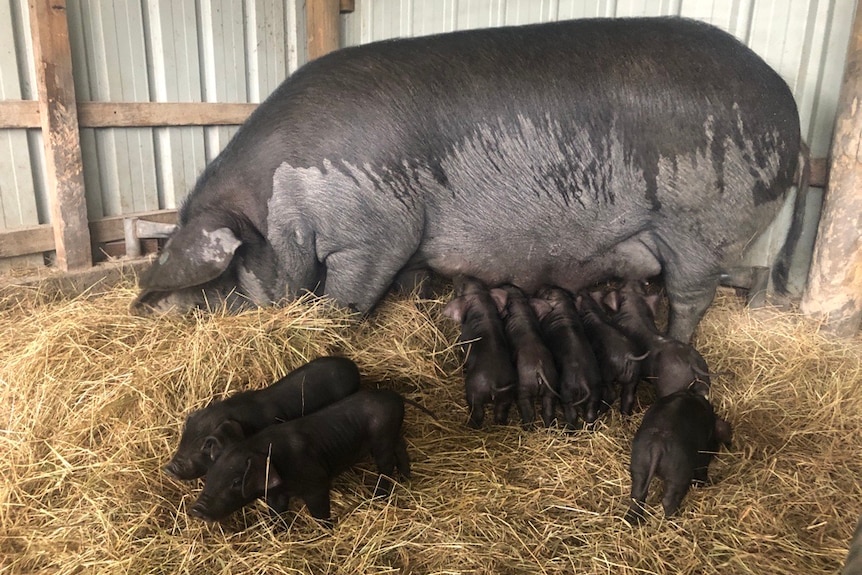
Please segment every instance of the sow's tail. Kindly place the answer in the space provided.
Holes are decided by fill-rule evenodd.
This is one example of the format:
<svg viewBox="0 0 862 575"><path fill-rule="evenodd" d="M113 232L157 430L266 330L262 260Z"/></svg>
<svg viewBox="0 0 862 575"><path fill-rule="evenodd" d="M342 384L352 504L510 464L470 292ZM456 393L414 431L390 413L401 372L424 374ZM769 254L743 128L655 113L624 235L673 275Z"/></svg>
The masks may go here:
<svg viewBox="0 0 862 575"><path fill-rule="evenodd" d="M801 142L796 176L797 190L791 223L784 243L773 266L772 276L774 291L780 295L788 295L789 271L801 237L803 220L810 179L810 150L805 142Z"/></svg>

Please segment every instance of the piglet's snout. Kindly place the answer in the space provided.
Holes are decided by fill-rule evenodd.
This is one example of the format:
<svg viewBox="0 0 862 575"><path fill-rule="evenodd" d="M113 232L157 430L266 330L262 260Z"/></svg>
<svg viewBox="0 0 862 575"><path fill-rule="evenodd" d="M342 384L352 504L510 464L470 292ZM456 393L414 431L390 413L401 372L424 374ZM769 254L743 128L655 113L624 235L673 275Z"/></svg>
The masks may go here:
<svg viewBox="0 0 862 575"><path fill-rule="evenodd" d="M213 518L209 516L206 509L204 505L200 504L200 502L196 502L189 510L189 514L193 517L206 521L213 521Z"/></svg>
<svg viewBox="0 0 862 575"><path fill-rule="evenodd" d="M183 474L182 473L177 463L173 460L167 464L163 467L163 471L168 475L176 479L181 479L180 475Z"/></svg>

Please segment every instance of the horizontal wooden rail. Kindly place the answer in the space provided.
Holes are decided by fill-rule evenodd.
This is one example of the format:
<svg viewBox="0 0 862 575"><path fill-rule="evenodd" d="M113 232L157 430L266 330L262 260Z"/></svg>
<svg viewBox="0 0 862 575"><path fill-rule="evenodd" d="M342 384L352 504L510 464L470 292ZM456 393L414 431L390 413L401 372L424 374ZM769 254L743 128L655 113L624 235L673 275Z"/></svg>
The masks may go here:
<svg viewBox="0 0 862 575"><path fill-rule="evenodd" d="M41 128L41 122L38 101L24 100L9 100L7 101L0 101L0 128Z"/></svg>
<svg viewBox="0 0 862 575"><path fill-rule="evenodd" d="M49 223L6 231L0 231L0 258L6 258L51 251L55 248L53 229ZM162 210L149 212L140 212L123 216L113 216L90 222L89 227L91 240L95 245L124 240L123 220L128 217L133 217L163 223L177 223L177 210Z"/></svg>
<svg viewBox="0 0 862 575"><path fill-rule="evenodd" d="M219 103L197 102L182 103L166 102L78 102L77 107L79 126L83 128L185 126L230 125L241 125L259 104L252 103ZM41 128L38 102L26 100L0 101L0 129L29 128Z"/></svg>
<svg viewBox="0 0 862 575"><path fill-rule="evenodd" d="M0 232L0 258L5 258L26 255L54 250L55 246L53 227L47 223L43 225L31 226Z"/></svg>

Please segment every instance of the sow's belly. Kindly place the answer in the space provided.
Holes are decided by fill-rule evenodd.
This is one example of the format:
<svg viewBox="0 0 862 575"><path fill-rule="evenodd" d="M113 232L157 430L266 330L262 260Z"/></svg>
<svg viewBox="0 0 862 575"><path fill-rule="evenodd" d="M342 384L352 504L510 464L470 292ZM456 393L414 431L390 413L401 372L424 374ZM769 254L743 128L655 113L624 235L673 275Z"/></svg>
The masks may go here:
<svg viewBox="0 0 862 575"><path fill-rule="evenodd" d="M513 283L531 294L544 285L555 285L574 291L613 277L640 279L658 275L662 270L648 233L637 234L610 246L596 247L587 242L559 236L551 237L521 237L517 234L502 232L486 238L481 234L454 234L446 238L428 238L418 253L418 263L426 265L438 273L450 277L462 274L478 278L490 286Z"/></svg>

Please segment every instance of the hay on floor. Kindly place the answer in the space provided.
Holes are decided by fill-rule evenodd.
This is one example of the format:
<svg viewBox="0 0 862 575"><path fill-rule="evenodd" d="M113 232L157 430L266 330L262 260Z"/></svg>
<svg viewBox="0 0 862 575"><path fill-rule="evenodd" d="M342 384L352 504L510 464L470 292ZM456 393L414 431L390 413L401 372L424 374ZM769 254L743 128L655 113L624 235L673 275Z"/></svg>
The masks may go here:
<svg viewBox="0 0 862 575"><path fill-rule="evenodd" d="M256 310L239 315L139 318L127 314L135 289L126 285L103 297L14 303L0 307L0 572L11 573L443 573L525 574L540 573L672 574L687 573L835 573L846 556L847 543L862 509L862 340L833 341L793 314L771 310L748 312L733 296L721 295L700 326L696 341L714 372L731 372L715 381L712 397L717 409L734 426L734 446L717 457L710 470L714 485L691 490L677 518L662 518L658 482L652 486L647 526L636 530L622 521L629 490L629 446L644 409L629 419L611 411L591 432L523 431L518 425L468 430L454 325L440 315L442 301L390 298L371 319L359 322L320 301L302 301L280 309ZM369 501L374 465L366 463L337 479L332 495L336 527L330 532L318 525L297 502L283 524L274 523L259 502L220 524L205 524L186 514L201 485L174 481L159 470L175 449L185 413L234 390L261 387L312 358L331 353L349 356L359 364L368 386L391 387L432 409L440 422L408 406L405 431L413 464L413 480L400 483L388 501ZM650 401L649 390L641 390L642 407Z"/></svg>

